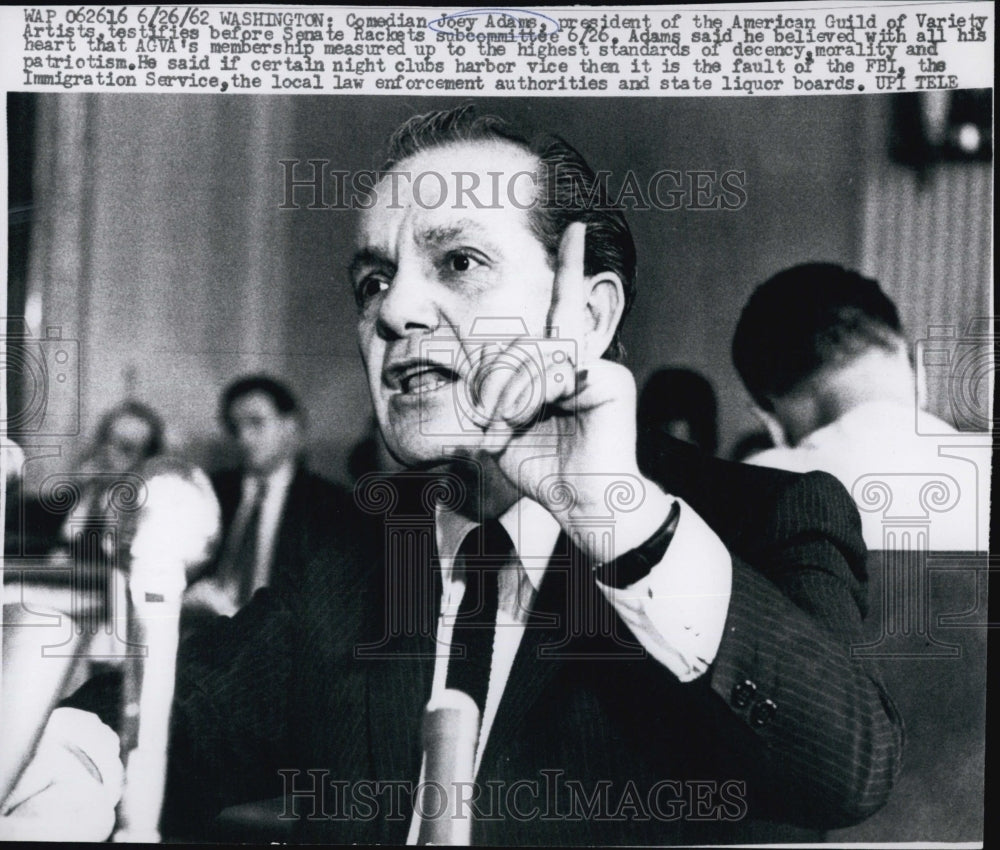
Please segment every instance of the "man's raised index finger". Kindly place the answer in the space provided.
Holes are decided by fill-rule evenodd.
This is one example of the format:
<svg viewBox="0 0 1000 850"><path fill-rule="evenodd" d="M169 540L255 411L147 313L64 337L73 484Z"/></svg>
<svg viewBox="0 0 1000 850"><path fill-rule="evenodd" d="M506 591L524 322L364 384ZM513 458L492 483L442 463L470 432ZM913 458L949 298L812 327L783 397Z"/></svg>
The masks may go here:
<svg viewBox="0 0 1000 850"><path fill-rule="evenodd" d="M552 304L549 315L548 330L550 336L565 339L571 339L580 344L582 340L587 298L584 281L585 276L584 267L586 224L582 222L573 222L566 229L560 243L553 287Z"/></svg>

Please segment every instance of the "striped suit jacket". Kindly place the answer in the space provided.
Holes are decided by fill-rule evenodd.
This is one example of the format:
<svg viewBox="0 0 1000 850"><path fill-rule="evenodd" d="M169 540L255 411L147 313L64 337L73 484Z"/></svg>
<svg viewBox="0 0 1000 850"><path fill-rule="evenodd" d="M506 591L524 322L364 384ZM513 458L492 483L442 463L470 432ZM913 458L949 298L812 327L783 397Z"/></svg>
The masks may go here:
<svg viewBox="0 0 1000 850"><path fill-rule="evenodd" d="M661 483L700 514L727 545L733 557L732 595L723 639L711 670L693 683L682 684L641 649L594 587L573 546L561 538L547 570L488 740L474 794L474 843L589 845L802 841L865 818L884 804L898 769L902 735L900 720L871 663L852 657L866 606L864 551L857 512L841 485L823 473L804 476L717 461L673 440L660 448ZM331 518L330 533L282 586L261 591L244 610L188 642L181 653L174 716L167 829L182 835L229 804L285 794L301 841L405 842L421 766L420 721L430 691L440 584L434 568L433 499L450 498L447 481L413 473L391 481L364 479L356 493L358 513Z"/></svg>

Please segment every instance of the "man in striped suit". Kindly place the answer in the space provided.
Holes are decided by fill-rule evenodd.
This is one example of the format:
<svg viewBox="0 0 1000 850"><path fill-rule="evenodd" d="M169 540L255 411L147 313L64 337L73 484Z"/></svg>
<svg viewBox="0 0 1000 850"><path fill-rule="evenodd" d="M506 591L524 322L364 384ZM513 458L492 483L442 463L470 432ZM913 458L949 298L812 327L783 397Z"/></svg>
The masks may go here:
<svg viewBox="0 0 1000 850"><path fill-rule="evenodd" d="M661 485L644 478L636 465L635 383L620 361L619 326L634 297L635 249L623 215L609 206L583 157L560 139L527 142L501 121L461 109L414 118L393 135L385 176L361 215L351 275L358 304L360 344L379 427L391 451L410 471L392 479L364 478L357 489L358 533L350 540L330 540L301 570L297 586L262 592L240 613L190 642L181 654L174 714L168 823L179 833L233 803L285 793L301 840L537 844L661 844L801 840L864 818L884 804L898 767L901 725L876 671L851 655L865 606L863 554L857 514L841 487L826 475L803 477L717 462L674 440L660 446ZM98 771L109 754L89 754Z"/></svg>

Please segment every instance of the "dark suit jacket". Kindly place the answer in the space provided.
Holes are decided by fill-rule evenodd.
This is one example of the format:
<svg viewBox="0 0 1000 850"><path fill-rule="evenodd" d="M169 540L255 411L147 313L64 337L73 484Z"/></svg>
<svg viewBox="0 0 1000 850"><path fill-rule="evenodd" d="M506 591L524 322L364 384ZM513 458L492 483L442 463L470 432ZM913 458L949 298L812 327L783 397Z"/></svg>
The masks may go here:
<svg viewBox="0 0 1000 850"><path fill-rule="evenodd" d="M693 683L681 684L663 666L646 656L593 586L580 556L563 535L549 564L483 755L474 843L557 844L654 844L802 840L864 818L884 804L899 765L901 724L875 670L851 656L865 606L864 550L856 510L840 484L823 473L801 476L712 460L677 442L663 447L667 489L686 500L725 541L733 557L732 595L723 640L711 670ZM430 691L440 582L433 568L433 496L451 497L454 484L411 473L391 483L363 479L355 493L362 510L353 535L315 553L296 586L260 592L244 610L183 647L175 705L168 821L176 834L232 803L295 791L300 840L405 842L421 763L420 720ZM578 615L589 604L590 626Z"/></svg>
<svg viewBox="0 0 1000 850"><path fill-rule="evenodd" d="M319 541L329 536L338 519L352 510L353 501L349 492L324 478L311 472L303 465L299 465L290 483L276 535L272 557L271 583L282 581L306 563L320 545ZM240 504L244 474L239 468L213 473L210 478L220 505L222 529L222 542L218 550L220 558ZM204 576L212 575L219 565L217 560L205 571Z"/></svg>

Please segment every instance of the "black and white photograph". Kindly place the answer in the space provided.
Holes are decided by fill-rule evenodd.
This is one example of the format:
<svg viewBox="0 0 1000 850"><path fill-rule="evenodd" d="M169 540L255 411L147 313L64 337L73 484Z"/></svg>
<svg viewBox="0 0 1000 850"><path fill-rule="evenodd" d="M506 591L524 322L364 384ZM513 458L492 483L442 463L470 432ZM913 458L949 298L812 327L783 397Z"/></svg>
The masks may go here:
<svg viewBox="0 0 1000 850"><path fill-rule="evenodd" d="M324 93L288 91L7 90L6 101L7 223L3 439L4 533L0 758L0 840L569 846L886 845L983 847L995 325L993 297L993 89L964 87L859 93L587 94L565 74L565 91Z"/></svg>

